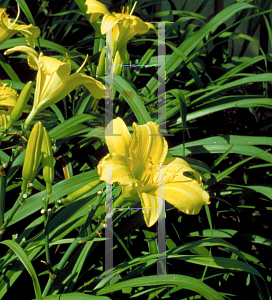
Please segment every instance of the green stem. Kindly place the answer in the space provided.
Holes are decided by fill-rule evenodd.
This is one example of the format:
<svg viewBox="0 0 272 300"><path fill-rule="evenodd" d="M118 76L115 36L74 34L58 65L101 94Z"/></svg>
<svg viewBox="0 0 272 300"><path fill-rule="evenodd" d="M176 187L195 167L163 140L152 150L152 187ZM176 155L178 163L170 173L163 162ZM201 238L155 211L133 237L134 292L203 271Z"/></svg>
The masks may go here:
<svg viewBox="0 0 272 300"><path fill-rule="evenodd" d="M33 109L32 109L30 113L25 121L24 130L26 130L30 125L34 118L37 114L37 111Z"/></svg>
<svg viewBox="0 0 272 300"><path fill-rule="evenodd" d="M79 238L76 238L69 247L67 251L65 253L58 265L55 271L54 275L57 276L58 272L59 273L63 266L66 262L75 249L77 247ZM52 284L54 279L51 277L49 277L47 284L43 292L42 297L45 297L48 293Z"/></svg>
<svg viewBox="0 0 272 300"><path fill-rule="evenodd" d="M6 185L7 181L7 176L1 176L0 174L0 228L1 228L4 222L4 219L5 203Z"/></svg>
<svg viewBox="0 0 272 300"><path fill-rule="evenodd" d="M69 258L78 245L82 243L82 241L94 239L98 235L94 232L90 235L85 238L81 236L84 236L86 229L94 215L95 211L96 210L92 210L88 215L85 223L82 227L79 233L77 238L73 241L69 247L60 261L54 273L56 277L66 262ZM48 293L53 282L53 278L49 277L47 284L43 292L42 296L45 297ZM99 230L103 229L99 226L96 231L101 231ZM97 202L100 204L101 199Z"/></svg>
<svg viewBox="0 0 272 300"><path fill-rule="evenodd" d="M44 223L45 241L45 246L46 262L50 273L53 274L51 262L49 248L49 225L51 217L49 211L48 213L48 209L49 197L47 196L45 200L44 199L43 204L45 212L43 215Z"/></svg>
<svg viewBox="0 0 272 300"><path fill-rule="evenodd" d="M119 196L114 202L113 207L123 207L121 206L124 201L126 201L126 200L123 195Z"/></svg>
<svg viewBox="0 0 272 300"><path fill-rule="evenodd" d="M0 241L1 239L3 234L6 229L6 228L21 205L23 205L23 202L20 201L23 200L23 197L21 193L20 192L19 196L11 209L8 216L1 227L0 230L1 235L0 236Z"/></svg>

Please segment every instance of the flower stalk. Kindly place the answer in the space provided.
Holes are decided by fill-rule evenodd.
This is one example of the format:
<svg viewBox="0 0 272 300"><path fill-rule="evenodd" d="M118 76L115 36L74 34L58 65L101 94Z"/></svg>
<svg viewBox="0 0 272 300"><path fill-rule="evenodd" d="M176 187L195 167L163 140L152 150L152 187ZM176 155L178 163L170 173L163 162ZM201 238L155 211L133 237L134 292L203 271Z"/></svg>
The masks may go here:
<svg viewBox="0 0 272 300"><path fill-rule="evenodd" d="M12 219L15 214L21 205L23 205L25 200L25 198L24 200L25 194L21 193L20 192L19 196L13 206L9 212L9 214L0 228L0 241L2 238L3 234L7 227L9 223Z"/></svg>
<svg viewBox="0 0 272 300"><path fill-rule="evenodd" d="M51 218L51 215L49 210L48 209L49 198L47 195L47 197L42 199L43 204L43 208L44 212L43 211L44 228L45 246L46 262L49 272L50 278L54 276L51 263L49 248L49 226Z"/></svg>

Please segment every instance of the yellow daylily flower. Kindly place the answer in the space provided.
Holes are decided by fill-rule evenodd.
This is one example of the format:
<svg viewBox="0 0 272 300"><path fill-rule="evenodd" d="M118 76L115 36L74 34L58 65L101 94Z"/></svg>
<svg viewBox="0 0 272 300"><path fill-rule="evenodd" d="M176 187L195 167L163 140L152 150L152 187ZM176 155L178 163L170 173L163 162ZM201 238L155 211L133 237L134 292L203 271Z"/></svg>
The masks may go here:
<svg viewBox="0 0 272 300"><path fill-rule="evenodd" d="M6 86L9 84L3 83L1 80L0 83L0 107L3 109L7 110L7 111L9 115L12 111L17 102L19 96L15 90L10 87Z"/></svg>
<svg viewBox="0 0 272 300"><path fill-rule="evenodd" d="M203 185L199 173L192 169L187 162L180 158L174 157L170 158L166 158L168 151L168 146L166 140L159 133L158 125L152 122L142 125L133 124L134 133L132 138L125 124L122 119L118 118L111 121L106 128L106 141L110 153L103 158L97 166L99 175L101 180L106 181L107 170L111 169L112 183L117 182L122 188L123 198L141 201L143 209L142 210L146 224L150 227L158 220L158 207L159 185L164 184L165 200L187 214L198 214L203 204L209 204L209 194L203 189ZM164 183L160 181L159 169L164 170ZM191 173L193 178L185 176L184 173ZM114 135L109 135L111 131ZM115 134L119 134L119 136L114 136ZM111 168L106 167L111 165Z"/></svg>
<svg viewBox="0 0 272 300"><path fill-rule="evenodd" d="M30 47L34 48L35 44L34 43L34 39L38 37L40 35L40 31L38 27L33 26L32 24L28 25L17 25L16 22L19 16L19 11L18 9L18 14L14 22L11 22L11 21L6 13L6 9L4 8L0 8L0 44L4 43L6 41L10 38L15 34L18 33L22 33L25 37L27 42L30 46Z"/></svg>
<svg viewBox="0 0 272 300"><path fill-rule="evenodd" d="M96 0L86 0L87 9L86 13L88 14L92 13L90 18L90 22L94 22L100 15L104 15L102 20L101 31L102 34L106 34L106 32L112 30L113 56L115 65L121 65L125 63L125 59L126 47L129 40L133 37L138 34L145 34L151 29L155 30L156 34L157 32L153 24L143 21L139 18L129 13L129 7L127 7L126 13L124 6L122 12L123 13L110 13L106 7L103 4ZM120 73L122 68L115 68L114 73Z"/></svg>
<svg viewBox="0 0 272 300"><path fill-rule="evenodd" d="M38 54L36 51L26 46L19 46L7 50L4 54L9 54L18 51L25 52L28 56L28 61L29 65L32 69L37 70L36 83L33 106L31 111L24 124L28 126L36 115L44 109L58 102L66 96L79 85L84 85L95 98L100 99L105 96L105 88L103 84L91 77L81 73L75 73L70 75L71 67L70 61L68 57L67 61L61 61L57 59L43 55L43 53Z"/></svg>

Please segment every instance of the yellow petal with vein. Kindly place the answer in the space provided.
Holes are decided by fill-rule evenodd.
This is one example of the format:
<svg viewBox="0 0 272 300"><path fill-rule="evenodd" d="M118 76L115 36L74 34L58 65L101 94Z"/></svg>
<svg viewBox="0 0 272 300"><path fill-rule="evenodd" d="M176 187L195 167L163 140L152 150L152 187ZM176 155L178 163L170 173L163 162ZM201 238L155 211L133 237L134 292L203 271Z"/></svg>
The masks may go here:
<svg viewBox="0 0 272 300"><path fill-rule="evenodd" d="M198 214L202 206L209 203L209 195L203 188L200 175L190 167L188 163L183 160L179 158L169 158L165 160L166 167L165 165L165 200L176 207L181 211L187 214ZM191 173L193 178L188 177L183 174L186 172Z"/></svg>
<svg viewBox="0 0 272 300"><path fill-rule="evenodd" d="M78 86L82 84L83 85L87 88L94 98L100 99L104 97L105 97L105 89L104 85L100 82L96 80L91 77L81 73L74 73L66 78L65 80L61 81L60 82L56 90L51 91L51 94L46 98L42 98L41 102L39 102L37 109L39 112L45 108L50 106L51 105L56 103L62 99Z"/></svg>
<svg viewBox="0 0 272 300"><path fill-rule="evenodd" d="M56 72L57 72L59 78L63 80L64 79L70 74L71 66L70 61L66 62L63 62L55 58L47 56L43 56L43 55L41 52L39 59L40 67L45 74L47 75L51 75Z"/></svg>
<svg viewBox="0 0 272 300"><path fill-rule="evenodd" d="M135 30L138 34L144 34L148 32L149 30L149 28L146 22L142 21L141 19L135 16L130 16L130 17L133 21L132 25Z"/></svg>
<svg viewBox="0 0 272 300"><path fill-rule="evenodd" d="M149 193L139 193L139 198L140 196L142 206L142 210L144 217L145 222L148 227L150 227L154 225L158 219L158 203L157 196Z"/></svg>
<svg viewBox="0 0 272 300"><path fill-rule="evenodd" d="M71 68L69 60L68 62L62 62L59 60L51 57L45 56L43 56L41 52L39 59L39 64L41 75L41 79L40 86L41 92L39 97L40 99L39 103L40 102L44 99L48 98L52 95L54 91L56 91L62 81L63 81L69 76Z"/></svg>
<svg viewBox="0 0 272 300"><path fill-rule="evenodd" d="M6 84L0 83L0 106L3 107L11 107L13 108L16 104L19 96L15 90L14 90L10 87L6 86Z"/></svg>
<svg viewBox="0 0 272 300"><path fill-rule="evenodd" d="M130 149L130 156L133 162L133 171L137 179L141 177L144 171L151 165L161 165L166 157L168 150L168 146L166 140L159 134L158 125L152 122L148 122L147 124L143 125L138 125L135 123L133 123L134 133L134 137Z"/></svg>
<svg viewBox="0 0 272 300"><path fill-rule="evenodd" d="M131 136L124 121L120 118L115 118L117 119L112 120L107 126L105 130L105 136L107 145L110 153L116 153L116 154L128 156L129 154L129 148L131 144L132 140Z"/></svg>
<svg viewBox="0 0 272 300"><path fill-rule="evenodd" d="M87 14L93 13L90 19L90 22L92 22L96 20L101 14L109 14L109 12L107 8L103 4L98 1L94 0L86 0L85 4L87 7L86 15Z"/></svg>
<svg viewBox="0 0 272 300"><path fill-rule="evenodd" d="M115 16L109 13L107 14L105 14L102 20L101 29L101 33L104 34L109 31L113 28L115 28L116 24L117 24L118 20ZM115 36L112 37L113 41L116 37L117 39L116 34L115 32Z"/></svg>
<svg viewBox="0 0 272 300"><path fill-rule="evenodd" d="M104 157L99 163L97 167L98 173L100 177L100 180L108 182L110 184L116 182L120 185L138 186L140 183L135 178L132 172L131 171L131 160L127 157L123 155L119 155L115 153L111 154L109 154Z"/></svg>

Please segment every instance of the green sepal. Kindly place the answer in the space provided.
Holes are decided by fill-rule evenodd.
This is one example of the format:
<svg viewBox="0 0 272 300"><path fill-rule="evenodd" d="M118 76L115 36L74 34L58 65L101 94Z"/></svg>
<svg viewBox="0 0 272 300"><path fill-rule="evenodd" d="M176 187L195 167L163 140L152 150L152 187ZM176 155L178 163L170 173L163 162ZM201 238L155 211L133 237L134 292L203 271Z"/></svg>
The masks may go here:
<svg viewBox="0 0 272 300"><path fill-rule="evenodd" d="M51 195L52 193L52 185L54 178L54 164L53 159L52 146L50 138L48 133L45 127L43 129L43 138L41 151L42 155L43 176L46 184L46 191L47 195Z"/></svg>

